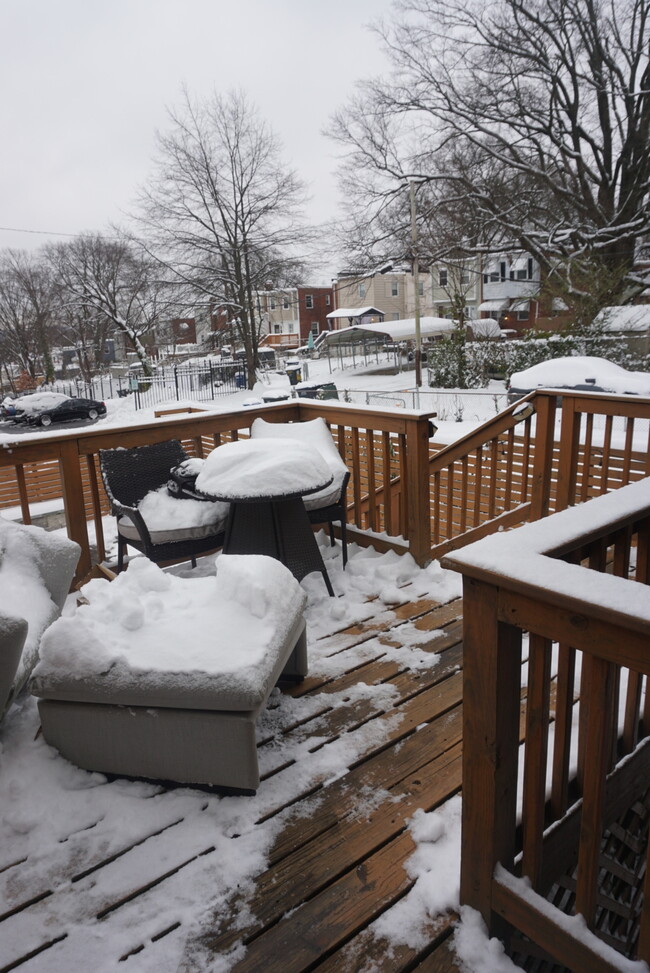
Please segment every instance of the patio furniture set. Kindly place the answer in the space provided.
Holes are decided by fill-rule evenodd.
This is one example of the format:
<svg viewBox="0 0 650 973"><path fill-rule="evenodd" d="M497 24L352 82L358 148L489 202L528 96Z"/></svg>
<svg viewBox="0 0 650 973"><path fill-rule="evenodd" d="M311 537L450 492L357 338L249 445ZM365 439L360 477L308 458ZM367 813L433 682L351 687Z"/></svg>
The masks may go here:
<svg viewBox="0 0 650 973"><path fill-rule="evenodd" d="M331 596L333 589L311 526L328 522L333 545L333 521L341 524L343 565L346 561L345 494L350 476L322 419L300 424L275 424L256 419L249 440L224 444L202 461L188 457L178 440L100 452L101 471L118 527L118 575L114 582L93 581L87 588L89 602L79 605L75 616L57 619L40 638L40 659L32 678L45 740L80 767L109 774L215 786L226 791L254 793L259 784L255 723L278 679L302 680L308 671L304 611L307 598L298 582L310 572L320 572ZM186 633L192 644L191 660L182 638L168 659L173 620L159 605L172 604L175 588L189 580L163 574L155 565L188 557L195 566L197 556L223 548L209 594L200 587L206 579L188 582L197 597L207 599L197 604L197 625ZM65 541L56 558L40 557L45 586L56 576L56 599L49 622L59 614L74 572L78 546ZM141 620L126 622L119 648L92 613L107 619L118 607L116 586L123 601L138 603ZM1 634L0 684L6 659L18 656L27 625L9 621ZM197 472L193 485L178 492L178 478L168 486L171 469ZM137 570L123 571L128 546L146 555ZM153 643L164 647L162 663L150 658L142 647ZM147 614L149 585L155 593L155 611ZM218 612L207 626L199 622L201 614ZM161 600L156 590L173 586ZM259 589L256 603L249 594Z"/></svg>

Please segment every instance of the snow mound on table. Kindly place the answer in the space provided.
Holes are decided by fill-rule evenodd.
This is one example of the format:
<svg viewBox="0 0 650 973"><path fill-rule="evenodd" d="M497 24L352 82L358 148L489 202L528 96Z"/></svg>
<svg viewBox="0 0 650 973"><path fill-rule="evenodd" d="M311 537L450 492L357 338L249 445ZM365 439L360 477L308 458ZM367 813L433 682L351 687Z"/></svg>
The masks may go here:
<svg viewBox="0 0 650 973"><path fill-rule="evenodd" d="M189 579L167 574L146 558L136 558L112 583L96 578L80 590L86 600L72 616L61 618L49 629L41 644L41 659L34 673L36 686L76 684L91 677L101 677L105 686L135 685L153 689L175 685L187 689L209 689L215 678L230 677L246 689L269 648L286 636L297 615L304 607L306 596L289 571L276 559L255 555L221 555L216 577Z"/></svg>
<svg viewBox="0 0 650 973"><path fill-rule="evenodd" d="M210 452L196 481L196 489L206 494L230 499L235 497L252 500L267 497L279 497L299 494L320 488L331 481L331 474L326 463L317 450L310 446L288 439L256 440L250 439L225 444Z"/></svg>

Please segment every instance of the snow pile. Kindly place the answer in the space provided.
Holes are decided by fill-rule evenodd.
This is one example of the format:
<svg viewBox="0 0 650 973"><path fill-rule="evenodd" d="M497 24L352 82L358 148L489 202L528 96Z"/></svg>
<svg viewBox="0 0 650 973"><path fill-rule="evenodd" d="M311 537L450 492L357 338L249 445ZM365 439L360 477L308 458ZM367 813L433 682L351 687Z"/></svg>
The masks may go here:
<svg viewBox="0 0 650 973"><path fill-rule="evenodd" d="M242 498L253 499L271 496L286 496L311 491L321 487L332 479L327 465L316 450L307 445L297 443L289 439L275 439L271 441L261 440L250 440L227 443L212 451L206 459L196 481L196 489L204 494L225 498Z"/></svg>
<svg viewBox="0 0 650 973"><path fill-rule="evenodd" d="M405 944L414 949L423 948L427 943L427 919L459 908L461 813L461 798L457 795L437 810L428 813L418 808L409 824L409 829L416 844L416 850L405 864L406 873L416 881L409 893L375 922L373 928L375 935L386 938L394 944Z"/></svg>
<svg viewBox="0 0 650 973"><path fill-rule="evenodd" d="M116 692L135 687L139 691L209 691L215 681L232 692L254 694L258 681L257 674L270 647L283 638L304 604L305 594L288 570L277 560L262 556L221 555L216 576L190 580L170 575L145 558L132 559L128 570L110 583L101 579L92 580L80 590L86 600L73 615L57 620L42 638L41 659L34 672L36 688L81 687L89 678L100 679L102 686Z"/></svg>

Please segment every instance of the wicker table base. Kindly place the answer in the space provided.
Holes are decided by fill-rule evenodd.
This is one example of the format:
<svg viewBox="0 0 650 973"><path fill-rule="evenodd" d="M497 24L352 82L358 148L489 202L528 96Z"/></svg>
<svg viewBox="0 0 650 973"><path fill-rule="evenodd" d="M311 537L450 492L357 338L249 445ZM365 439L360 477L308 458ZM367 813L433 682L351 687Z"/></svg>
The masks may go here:
<svg viewBox="0 0 650 973"><path fill-rule="evenodd" d="M308 517L303 501L300 497L285 498L269 498L253 502L231 502L223 549L224 553L237 554L265 554L280 560L299 581L309 573L321 572L330 596L334 597L334 592Z"/></svg>

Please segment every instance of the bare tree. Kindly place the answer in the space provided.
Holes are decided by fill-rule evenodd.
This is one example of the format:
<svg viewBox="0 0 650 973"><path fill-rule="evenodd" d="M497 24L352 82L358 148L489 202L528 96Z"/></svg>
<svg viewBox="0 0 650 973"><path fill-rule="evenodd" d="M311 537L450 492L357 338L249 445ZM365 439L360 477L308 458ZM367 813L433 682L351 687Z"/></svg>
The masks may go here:
<svg viewBox="0 0 650 973"><path fill-rule="evenodd" d="M166 306L162 298L163 288L158 268L147 255L137 250L133 243L119 239L110 239L98 234L80 236L68 243L57 244L46 249L62 295L62 305L72 316L79 340L87 347L89 341L97 344L101 339L96 333L94 339L89 339L87 329L91 326L102 328L108 320L112 330L123 333L139 360L146 375L150 374L151 368L142 338L152 331Z"/></svg>
<svg viewBox="0 0 650 973"><path fill-rule="evenodd" d="M49 339L49 330L53 299L53 284L48 268L40 255L8 249L0 257L0 331L4 353L11 361L15 361L31 378L35 378L38 370L42 369L47 382L53 379L53 367Z"/></svg>
<svg viewBox="0 0 650 973"><path fill-rule="evenodd" d="M296 245L306 239L300 213L304 198L302 185L294 171L282 162L277 139L241 92L222 97L215 95L204 103L193 102L186 92L180 111L170 111L170 131L159 135L155 175L141 196L140 221L158 259L172 270L178 282L188 288L200 306L227 308L228 325L245 349L249 383L253 387L262 324L254 293L286 281L287 261Z"/></svg>
<svg viewBox="0 0 650 973"><path fill-rule="evenodd" d="M347 180L357 186L351 200L375 213L395 188L414 176L427 178L439 187L432 196L452 206L462 204L486 228L473 252L489 249L490 236L499 248L513 246L531 253L546 274L563 275L570 292L580 293L581 282L602 265L610 279L635 284L634 257L650 226L648 195L650 176L650 66L648 58L650 0L499 0L488 6L480 0L398 0L394 22L378 27L396 70L390 80L367 83L362 95L334 120L333 134L351 148Z"/></svg>

